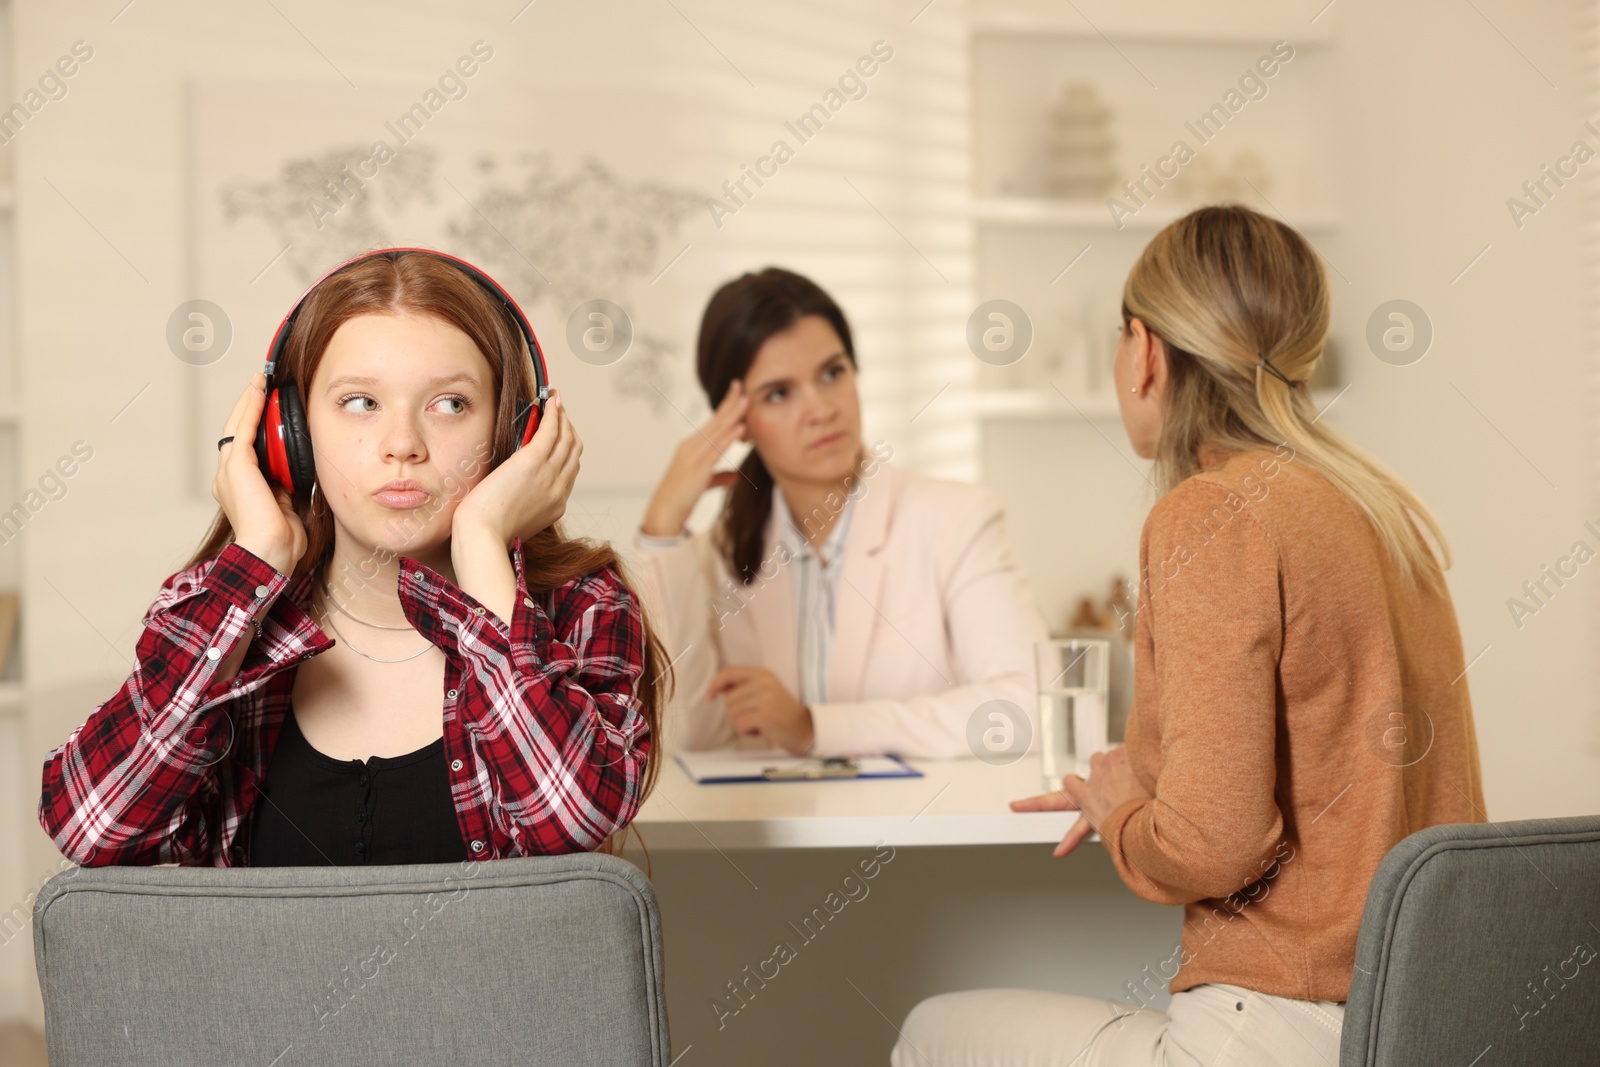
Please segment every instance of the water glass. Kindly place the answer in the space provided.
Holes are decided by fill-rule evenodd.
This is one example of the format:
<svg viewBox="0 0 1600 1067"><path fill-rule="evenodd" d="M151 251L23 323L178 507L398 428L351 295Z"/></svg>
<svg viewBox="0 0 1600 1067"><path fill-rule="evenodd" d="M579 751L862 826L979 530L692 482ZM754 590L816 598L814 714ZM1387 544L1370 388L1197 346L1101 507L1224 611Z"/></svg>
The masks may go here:
<svg viewBox="0 0 1600 1067"><path fill-rule="evenodd" d="M1059 790L1064 776L1073 773L1087 777L1089 757L1110 747L1108 731L1110 640L1103 638L1068 638L1035 643L1043 786L1047 792Z"/></svg>

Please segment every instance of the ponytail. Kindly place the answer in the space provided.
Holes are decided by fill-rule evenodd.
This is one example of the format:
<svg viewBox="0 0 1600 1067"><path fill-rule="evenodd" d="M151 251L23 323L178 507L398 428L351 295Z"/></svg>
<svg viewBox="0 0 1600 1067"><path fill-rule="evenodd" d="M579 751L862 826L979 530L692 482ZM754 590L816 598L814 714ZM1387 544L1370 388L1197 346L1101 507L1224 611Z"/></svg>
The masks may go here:
<svg viewBox="0 0 1600 1067"><path fill-rule="evenodd" d="M1138 318L1167 345L1170 381L1155 458L1158 491L1166 493L1200 470L1199 454L1204 447L1230 451L1287 445L1296 459L1324 476L1360 508L1404 579L1441 592L1451 555L1441 527L1415 493L1374 458L1320 422L1306 384L1323 352L1331 313L1326 273L1318 256L1301 235L1287 225L1240 205L1204 207L1170 224L1150 242L1131 271L1124 287L1124 323ZM1436 559L1418 523L1439 547Z"/></svg>

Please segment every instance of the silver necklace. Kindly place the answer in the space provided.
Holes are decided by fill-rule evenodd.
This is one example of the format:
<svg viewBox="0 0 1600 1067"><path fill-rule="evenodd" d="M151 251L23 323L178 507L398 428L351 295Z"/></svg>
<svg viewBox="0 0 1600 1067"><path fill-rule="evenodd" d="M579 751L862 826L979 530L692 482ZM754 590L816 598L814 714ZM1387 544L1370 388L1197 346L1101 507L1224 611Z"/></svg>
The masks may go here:
<svg viewBox="0 0 1600 1067"><path fill-rule="evenodd" d="M356 617L346 609L334 598L328 585L324 579L322 586L322 591L325 599L333 605L334 609L361 624L373 628L397 631L414 629L410 625L393 627L379 624L374 624Z"/></svg>
<svg viewBox="0 0 1600 1067"><path fill-rule="evenodd" d="M336 635L355 653L374 662L385 663L393 663L404 662L418 657L433 647L432 642L428 642L417 652L407 656L393 659L377 657L362 651L351 643L347 637L341 632L333 621L332 614L324 610L322 613L323 619L333 630Z"/></svg>

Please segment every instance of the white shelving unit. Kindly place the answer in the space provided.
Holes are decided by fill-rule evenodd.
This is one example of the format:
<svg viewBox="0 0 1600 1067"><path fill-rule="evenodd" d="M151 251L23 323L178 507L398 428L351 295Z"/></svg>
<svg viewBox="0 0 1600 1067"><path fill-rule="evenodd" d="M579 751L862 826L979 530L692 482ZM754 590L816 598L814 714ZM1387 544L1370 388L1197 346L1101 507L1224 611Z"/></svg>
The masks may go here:
<svg viewBox="0 0 1600 1067"><path fill-rule="evenodd" d="M1269 31L1282 12L1263 0L1255 14L1241 13L1250 0L1229 6L1234 22L1220 21L1215 8L1153 0L1149 4L1076 8L1046 0L970 0L969 80L972 156L967 210L973 234L975 299L1011 301L1026 315L1033 337L1026 354L1011 364L979 366L971 402L977 414L983 480L1005 500L1011 542L1051 628L1063 630L1081 596L1103 597L1112 576L1131 576L1151 488L1123 427L1111 376L1124 279L1155 233L1204 202L1240 202L1295 226L1332 264L1340 260L1341 227L1331 180L1338 160L1330 158L1335 52L1324 23ZM1049 194L1051 112L1070 85L1092 86L1091 107L1077 94L1085 115L1103 105L1113 179L1100 196L1069 199ZM1291 43L1294 54L1217 128L1194 129L1279 39ZM1339 359L1362 339L1335 335L1311 396L1319 412L1337 398ZM1181 139L1193 150L1173 173L1174 143ZM1127 195L1123 182L1148 182L1137 199ZM1113 195L1124 203L1116 212L1106 201Z"/></svg>
<svg viewBox="0 0 1600 1067"><path fill-rule="evenodd" d="M1031 321L1034 345L1016 364L980 368L975 404L984 422L1073 418L1114 421L1119 415L1109 378L1121 284L1141 249L1156 232L1198 205L1164 184L1140 204L1120 190L1182 139L1194 149L1196 167L1231 177L1241 154L1255 155L1269 181L1230 180L1244 194L1225 197L1283 219L1323 250L1337 245L1340 224L1325 183L1328 118L1324 113L1331 38L1322 27L1302 25L1277 35L1259 29L1267 23L1223 24L1176 9L1163 16L1098 13L1093 25L1080 12L1018 0L1003 5L976 0L970 21L973 168L969 211L973 226L978 300L1005 299L1020 305ZM1042 177L1049 108L1069 83L1088 83L1109 110L1115 185L1104 198L1064 199L1043 194ZM1293 52L1268 79L1256 72L1257 92L1203 143L1194 136L1191 120L1229 92L1279 40L1289 41ZM1338 388L1337 359L1351 341L1334 335L1324 368L1313 383L1319 391ZM1120 197L1133 213L1112 213L1108 197Z"/></svg>

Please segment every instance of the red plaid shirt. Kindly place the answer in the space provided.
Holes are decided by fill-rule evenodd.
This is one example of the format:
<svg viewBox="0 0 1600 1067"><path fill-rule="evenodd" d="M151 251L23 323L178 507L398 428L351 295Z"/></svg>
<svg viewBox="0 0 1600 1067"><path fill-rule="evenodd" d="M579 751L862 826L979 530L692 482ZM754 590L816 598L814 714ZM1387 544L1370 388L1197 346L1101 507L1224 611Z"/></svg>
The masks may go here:
<svg viewBox="0 0 1600 1067"><path fill-rule="evenodd" d="M306 613L311 574L293 580L234 542L214 558L170 576L144 617L135 668L122 687L47 757L43 770L39 820L66 857L83 866L171 863L216 866L247 866L252 809L273 754L300 663L337 644ZM592 850L636 814L651 739L638 695L643 667L643 632L636 600L614 569L606 568L534 598L526 586L521 538L511 548L518 586L510 626L432 568L401 556L399 598L408 621L446 654L443 702L444 745L459 828L475 860ZM275 597L234 678L224 686L212 684L219 666L252 629L262 599Z"/></svg>

